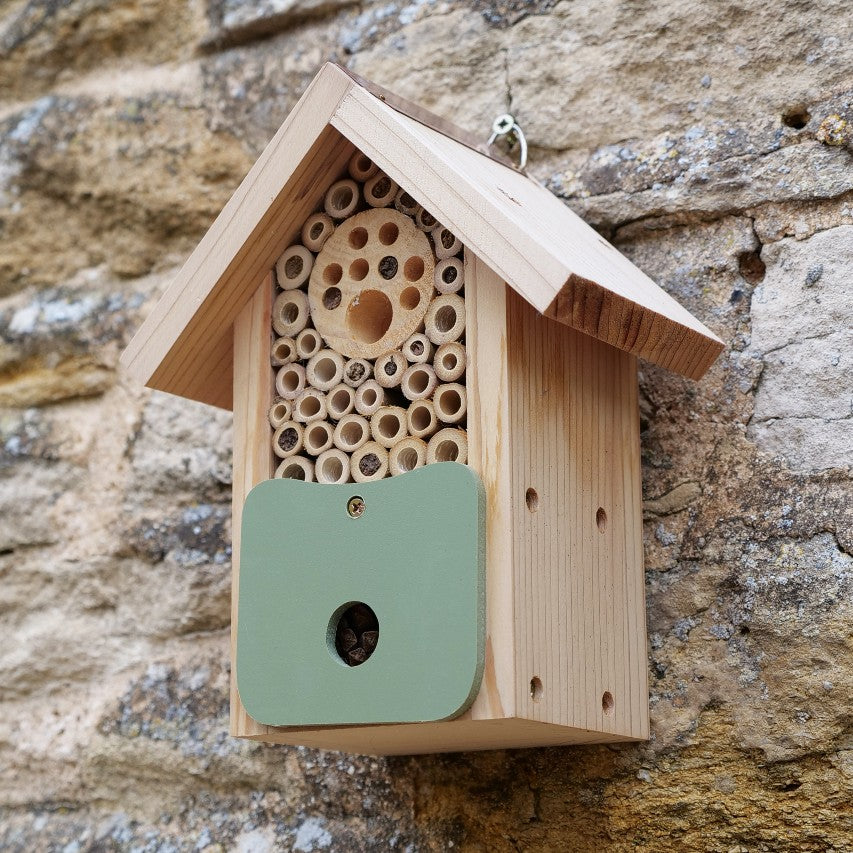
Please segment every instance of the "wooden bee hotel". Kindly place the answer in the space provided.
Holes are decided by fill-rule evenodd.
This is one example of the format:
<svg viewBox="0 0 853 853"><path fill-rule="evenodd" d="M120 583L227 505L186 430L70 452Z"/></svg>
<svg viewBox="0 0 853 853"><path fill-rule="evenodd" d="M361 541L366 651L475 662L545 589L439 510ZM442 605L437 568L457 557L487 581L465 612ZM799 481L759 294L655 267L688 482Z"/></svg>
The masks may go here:
<svg viewBox="0 0 853 853"><path fill-rule="evenodd" d="M332 64L324 66L122 355L129 373L154 388L234 411L231 732L238 737L367 753L389 754L636 740L649 736L641 513L637 356L698 380L723 348L720 340L540 185L445 122Z"/></svg>

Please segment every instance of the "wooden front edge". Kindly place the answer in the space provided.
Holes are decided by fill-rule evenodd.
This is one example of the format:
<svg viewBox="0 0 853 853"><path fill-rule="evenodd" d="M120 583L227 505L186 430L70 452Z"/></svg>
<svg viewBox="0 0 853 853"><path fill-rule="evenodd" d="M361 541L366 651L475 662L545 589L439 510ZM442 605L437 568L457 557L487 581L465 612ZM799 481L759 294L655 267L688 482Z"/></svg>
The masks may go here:
<svg viewBox="0 0 853 853"><path fill-rule="evenodd" d="M695 380L700 379L711 366L724 348L723 342L708 330L692 329L615 293L588 279L573 274L543 313L548 317L611 345Z"/></svg>
<svg viewBox="0 0 853 853"><path fill-rule="evenodd" d="M506 283L472 252L465 249L466 322L469 464L481 477L486 495L486 618L485 670L481 689L469 713L471 719L491 719L515 716L515 682L511 491L508 376L507 371L507 340Z"/></svg>
<svg viewBox="0 0 853 853"><path fill-rule="evenodd" d="M270 321L274 282L270 272L237 317L234 325L233 440L232 531L231 666L230 693L230 734L237 736L264 736L271 728L258 723L248 715L239 697L236 678L236 647L238 616L239 564L242 512L245 498L254 486L272 476L273 464L268 416L273 397L273 377L270 365Z"/></svg>

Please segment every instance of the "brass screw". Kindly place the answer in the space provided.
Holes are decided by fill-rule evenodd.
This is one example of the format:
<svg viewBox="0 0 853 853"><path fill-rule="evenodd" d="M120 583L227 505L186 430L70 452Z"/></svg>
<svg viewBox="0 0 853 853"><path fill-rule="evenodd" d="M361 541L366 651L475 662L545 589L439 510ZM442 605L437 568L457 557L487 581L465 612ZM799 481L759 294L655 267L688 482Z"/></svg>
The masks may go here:
<svg viewBox="0 0 853 853"><path fill-rule="evenodd" d="M358 518L365 512L366 505L362 497L358 496L352 496L347 503L347 511L351 518Z"/></svg>

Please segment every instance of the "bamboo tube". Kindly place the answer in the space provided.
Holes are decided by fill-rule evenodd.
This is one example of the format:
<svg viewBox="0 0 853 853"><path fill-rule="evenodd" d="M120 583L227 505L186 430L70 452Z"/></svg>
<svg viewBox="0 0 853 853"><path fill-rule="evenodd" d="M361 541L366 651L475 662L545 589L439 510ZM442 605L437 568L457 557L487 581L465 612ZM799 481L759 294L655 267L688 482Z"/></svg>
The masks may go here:
<svg viewBox="0 0 853 853"><path fill-rule="evenodd" d="M411 364L425 363L429 361L432 355L433 349L432 345L427 337L422 333L415 333L402 345L402 352L407 361Z"/></svg>
<svg viewBox="0 0 853 853"><path fill-rule="evenodd" d="M412 403L407 410L407 424L408 432L414 437L426 439L435 432L438 426L438 421L432 401L426 400L420 400Z"/></svg>
<svg viewBox="0 0 853 853"><path fill-rule="evenodd" d="M385 403L386 396L385 389L374 380L370 379L365 382L356 389L355 408L358 413L366 417L370 417L376 411Z"/></svg>
<svg viewBox="0 0 853 853"><path fill-rule="evenodd" d="M334 232L335 226L331 217L325 213L315 213L307 219L303 226L301 234L302 241L305 247L311 251L317 253L321 250L328 239Z"/></svg>
<svg viewBox="0 0 853 853"><path fill-rule="evenodd" d="M375 362L374 373L375 381L385 388L391 388L399 386L402 380L403 375L407 367L406 361L402 353L398 351L392 351L378 357Z"/></svg>
<svg viewBox="0 0 853 853"><path fill-rule="evenodd" d="M290 420L292 415L292 405L291 401L281 398L277 398L272 405L269 412L269 420L273 429L277 429L282 424L286 421Z"/></svg>
<svg viewBox="0 0 853 853"><path fill-rule="evenodd" d="M318 483L335 484L343 484L349 482L351 475L349 455L337 448L332 448L325 451L318 456L315 463L315 475Z"/></svg>
<svg viewBox="0 0 853 853"><path fill-rule="evenodd" d="M303 429L302 425L292 420L289 420L282 423L276 430L273 437L273 448L275 455L281 458L286 458L300 453L303 446Z"/></svg>
<svg viewBox="0 0 853 853"><path fill-rule="evenodd" d="M386 476L388 469L388 451L375 441L370 441L361 446L351 455L351 474L354 481L358 483L379 480Z"/></svg>
<svg viewBox="0 0 853 853"><path fill-rule="evenodd" d="M436 289L440 294L456 293L464 286L464 264L459 258L451 257L439 261L435 266L434 275L434 284Z"/></svg>
<svg viewBox="0 0 853 853"><path fill-rule="evenodd" d="M276 470L275 477L279 478L301 480L311 483L314 479L314 465L312 461L303 456L295 455L283 460Z"/></svg>
<svg viewBox="0 0 853 853"><path fill-rule="evenodd" d="M415 223L418 228L423 231L429 232L436 228L439 224L435 217L424 208L420 208L415 217Z"/></svg>
<svg viewBox="0 0 853 853"><path fill-rule="evenodd" d="M326 451L332 447L334 430L331 424L324 420L315 420L305 425L303 433L303 447L305 451L312 456L317 456Z"/></svg>
<svg viewBox="0 0 853 853"><path fill-rule="evenodd" d="M277 261L275 265L276 276L279 287L285 291L296 289L302 286L309 278L314 262L314 255L304 246L296 244L287 248Z"/></svg>
<svg viewBox="0 0 853 853"><path fill-rule="evenodd" d="M436 462L444 462L455 461L463 464L467 462L468 447L467 436L463 430L456 428L445 428L433 435L428 444L426 464L432 464Z"/></svg>
<svg viewBox="0 0 853 853"><path fill-rule="evenodd" d="M310 315L307 295L302 290L290 290L281 292L275 299L272 312L272 325L278 335L286 337L294 337L307 326Z"/></svg>
<svg viewBox="0 0 853 853"><path fill-rule="evenodd" d="M297 336L295 343L296 353L299 359L309 359L318 352L322 347L322 339L316 329L310 328L305 328Z"/></svg>
<svg viewBox="0 0 853 853"><path fill-rule="evenodd" d="M465 328L465 304L463 299L456 294L444 294L435 298L429 306L425 319L425 332L432 343L439 345L458 340Z"/></svg>
<svg viewBox="0 0 853 853"><path fill-rule="evenodd" d="M393 446L389 452L389 470L392 477L407 472L423 466L426 461L427 444L422 439L408 436Z"/></svg>
<svg viewBox="0 0 853 853"><path fill-rule="evenodd" d="M401 384L401 389L404 396L411 401L428 398L432 395L438 382L434 368L428 364L414 364L405 371Z"/></svg>
<svg viewBox="0 0 853 853"><path fill-rule="evenodd" d="M271 365L278 367L296 360L297 356L295 339L289 337L279 337L273 343L271 349Z"/></svg>
<svg viewBox="0 0 853 853"><path fill-rule="evenodd" d="M407 436L407 423L406 410L397 406L385 406L376 411L370 419L370 429L373 440L388 449Z"/></svg>
<svg viewBox="0 0 853 853"><path fill-rule="evenodd" d="M394 206L398 211L411 217L415 218L421 206L418 203L411 195L401 188L399 188L394 200Z"/></svg>
<svg viewBox="0 0 853 853"><path fill-rule="evenodd" d="M398 185L383 172L379 171L364 183L364 196L367 203L372 207L385 207L391 204L394 200L398 190Z"/></svg>
<svg viewBox="0 0 853 853"><path fill-rule="evenodd" d="M333 184L327 192L324 201L325 212L333 219L340 220L347 218L355 212L359 199L359 188L355 181L348 179L344 179Z"/></svg>
<svg viewBox="0 0 853 853"><path fill-rule="evenodd" d="M344 358L337 352L331 349L324 349L315 354L308 362L306 369L306 378L309 385L322 391L327 391L339 384L342 380L344 371Z"/></svg>
<svg viewBox="0 0 853 853"><path fill-rule="evenodd" d="M373 372L373 366L368 360L360 358L354 358L348 360L345 365L343 380L344 383L351 387L356 388L371 377Z"/></svg>
<svg viewBox="0 0 853 853"><path fill-rule="evenodd" d="M327 410L328 416L336 421L340 420L343 416L352 412L355 404L355 390L349 386L341 383L329 391L326 398Z"/></svg>
<svg viewBox="0 0 853 853"><path fill-rule="evenodd" d="M378 170L378 166L364 154L360 151L356 151L350 159L348 165L348 171L350 175L354 180L362 183L375 175Z"/></svg>
<svg viewBox="0 0 853 853"><path fill-rule="evenodd" d="M327 409L325 395L322 391L314 388L306 387L295 401L293 413L293 419L299 422L306 424L314 421L326 419Z"/></svg>
<svg viewBox="0 0 853 853"><path fill-rule="evenodd" d="M305 369L300 363L292 362L281 367L278 371L276 376L275 385L278 395L287 400L294 400L303 392L305 385Z"/></svg>
<svg viewBox="0 0 853 853"><path fill-rule="evenodd" d="M443 226L439 226L433 230L431 235L435 246L435 251L437 258L442 259L450 258L458 254L462 247L462 243L450 230Z"/></svg>
<svg viewBox="0 0 853 853"><path fill-rule="evenodd" d="M352 453L369 440L370 434L370 428L367 419L357 414L348 414L341 418L334 430L333 439L334 446L346 453Z"/></svg>
<svg viewBox="0 0 853 853"><path fill-rule="evenodd" d="M450 342L440 346L436 352L433 364L437 376L443 382L454 382L464 374L466 369L466 351L464 346L458 342Z"/></svg>
<svg viewBox="0 0 853 853"><path fill-rule="evenodd" d="M467 397L465 387L457 383L439 384L433 395L433 404L439 421L449 424L459 423L465 416L467 409Z"/></svg>

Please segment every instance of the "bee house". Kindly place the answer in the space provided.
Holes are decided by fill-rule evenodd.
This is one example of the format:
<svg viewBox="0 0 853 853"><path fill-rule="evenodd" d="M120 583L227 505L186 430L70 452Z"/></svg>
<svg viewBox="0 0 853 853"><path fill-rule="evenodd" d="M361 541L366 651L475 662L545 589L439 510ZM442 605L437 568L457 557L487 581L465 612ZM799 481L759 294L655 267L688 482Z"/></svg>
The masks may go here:
<svg viewBox="0 0 853 853"><path fill-rule="evenodd" d="M649 736L637 373L638 356L698 380L722 350L722 342L536 181L446 122L331 64L324 66L131 342L122 359L127 371L151 387L234 411L231 733L256 740L377 754L409 753L635 740Z"/></svg>

